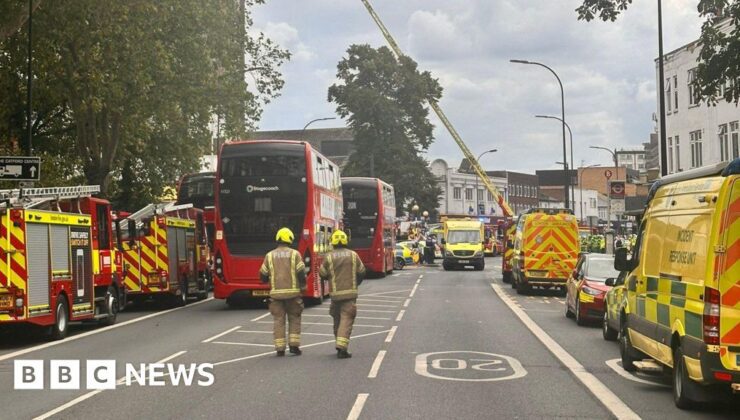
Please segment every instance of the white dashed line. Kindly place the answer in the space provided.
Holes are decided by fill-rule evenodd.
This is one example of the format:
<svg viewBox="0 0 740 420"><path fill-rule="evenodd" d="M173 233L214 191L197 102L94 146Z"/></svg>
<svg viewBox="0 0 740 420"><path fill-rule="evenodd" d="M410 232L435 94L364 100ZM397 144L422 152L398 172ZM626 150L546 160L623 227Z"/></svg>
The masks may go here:
<svg viewBox="0 0 740 420"><path fill-rule="evenodd" d="M373 304L369 304L357 303L358 307L382 307L393 308L398 307L395 305L389 305Z"/></svg>
<svg viewBox="0 0 740 420"><path fill-rule="evenodd" d="M243 346L247 346L264 347L272 348L275 346L273 345L268 344L248 343L236 342L232 342L214 341L213 344L235 345Z"/></svg>
<svg viewBox="0 0 740 420"><path fill-rule="evenodd" d="M396 321L401 321L401 320L403 317L405 313L405 310L401 310L396 318Z"/></svg>
<svg viewBox="0 0 740 420"><path fill-rule="evenodd" d="M385 356L386 352L385 350L380 350L377 355L374 361L370 371L368 375L368 378L376 378L377 376L383 360Z"/></svg>
<svg viewBox="0 0 740 420"><path fill-rule="evenodd" d="M413 288L410 293L409 296L409 297L413 297L417 289L419 284L417 283Z"/></svg>
<svg viewBox="0 0 740 420"><path fill-rule="evenodd" d="M358 419L367 400L370 394L364 393L360 393L357 397L355 402L346 420L356 420Z"/></svg>
<svg viewBox="0 0 740 420"><path fill-rule="evenodd" d="M498 296L536 337L544 346L544 347L554 355L613 415L619 419L638 419L641 418L615 394L592 374L571 355L564 349L520 308L515 304L512 301L499 285L491 284L491 286Z"/></svg>
<svg viewBox="0 0 740 420"><path fill-rule="evenodd" d="M386 343L390 343L394 337L395 333L397 329L397 326L393 326L389 332L385 340Z"/></svg>
<svg viewBox="0 0 740 420"><path fill-rule="evenodd" d="M216 335L202 341L202 343L208 343L214 340L241 328L243 326L236 326Z"/></svg>
<svg viewBox="0 0 740 420"><path fill-rule="evenodd" d="M403 307L408 307L410 303L411 299L409 298L407 299L406 299L403 305Z"/></svg>
<svg viewBox="0 0 740 420"><path fill-rule="evenodd" d="M332 326L335 324L331 323L311 322L302 322L302 325L328 325ZM383 328L387 326L379 325L378 325L356 324L352 325L355 327L370 327ZM273 324L273 321L259 321L259 323L269 324Z"/></svg>
<svg viewBox="0 0 740 420"><path fill-rule="evenodd" d="M236 331L237 333L256 334L270 334L270 335L274 334L273 331L265 331L245 330ZM317 333L301 332L301 335L316 336L321 336L334 337L334 335L333 334L323 333Z"/></svg>
<svg viewBox="0 0 740 420"><path fill-rule="evenodd" d="M261 320L270 315L270 312L268 312L251 320L251 322L256 322Z"/></svg>

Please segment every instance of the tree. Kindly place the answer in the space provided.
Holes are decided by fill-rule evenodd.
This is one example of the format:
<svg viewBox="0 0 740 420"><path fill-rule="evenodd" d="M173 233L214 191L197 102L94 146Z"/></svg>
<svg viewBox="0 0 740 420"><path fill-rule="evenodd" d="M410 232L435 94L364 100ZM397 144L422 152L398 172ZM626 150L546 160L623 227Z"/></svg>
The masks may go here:
<svg viewBox="0 0 740 420"><path fill-rule="evenodd" d="M34 13L34 125L54 132L46 137L34 130L35 150L69 157L68 164L90 184L100 184L108 195L117 197L122 205L134 198L137 203L158 197L165 185L172 185L183 173L197 170L200 156L209 151L212 137L210 126L215 114L220 115L226 137L237 138L252 130L264 104L277 95L283 84L278 68L290 55L262 34L247 30L252 26L251 7L265 0L165 0L156 2L136 0L77 0L43 2ZM21 30L6 39L0 38L0 64L8 63L11 67L0 66L0 90L8 90L12 99L0 99L3 109L9 100L8 114L11 118L25 105L25 31ZM0 121L0 135L24 140L25 125L20 116ZM246 80L255 80L254 89L248 91ZM251 69L253 78L245 79L245 73Z"/></svg>
<svg viewBox="0 0 740 420"><path fill-rule="evenodd" d="M697 8L700 16L705 18L699 42L701 46L699 56L696 77L694 84L700 94L709 103L715 103L721 99L738 104L740 100L740 0L699 0ZM630 6L633 0L583 0L583 4L576 9L579 20L591 21L597 17L604 21L613 21ZM729 31L722 32L717 25L727 19L731 20L732 25Z"/></svg>
<svg viewBox="0 0 740 420"><path fill-rule="evenodd" d="M431 213L436 210L441 192L435 177L428 168L428 163L421 155L433 141L433 126L428 120L429 110L424 104L428 100L438 101L442 93L442 88L429 72L420 72L415 61L404 55L398 61L387 47L375 49L367 45L351 45L347 51L347 56L339 62L337 76L342 82L332 85L328 91L328 100L337 104L337 113L348 120L355 136L355 148L344 170L346 176L368 176L372 173L394 186L398 213L408 210L415 203Z"/></svg>

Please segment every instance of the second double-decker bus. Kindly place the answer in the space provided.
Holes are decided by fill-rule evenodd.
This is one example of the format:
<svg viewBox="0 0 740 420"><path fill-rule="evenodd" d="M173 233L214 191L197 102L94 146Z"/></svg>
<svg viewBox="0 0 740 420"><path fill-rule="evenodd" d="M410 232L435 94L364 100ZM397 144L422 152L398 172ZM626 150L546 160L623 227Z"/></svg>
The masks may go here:
<svg viewBox="0 0 740 420"><path fill-rule="evenodd" d="M202 172L200 173L193 173L184 175L181 179L178 185L177 198L176 204L192 204L194 208L203 210L203 216L208 239L208 245L213 250L213 242L215 235L215 191L214 191L216 176L216 172Z"/></svg>
<svg viewBox="0 0 740 420"><path fill-rule="evenodd" d="M369 271L379 274L383 276L393 270L395 241L395 199L393 187L380 179L374 178L352 177L341 178L344 204L344 229L350 236L350 247L357 252L360 258Z"/></svg>
<svg viewBox="0 0 740 420"><path fill-rule="evenodd" d="M227 300L230 305L239 297L264 297L269 295L269 285L260 283L259 270L266 253L276 247L275 234L282 227L288 227L295 235L294 246L303 257L308 271L304 296L320 303L329 291L328 283L320 280L318 270L324 254L330 250L330 236L339 227L342 209L342 193L339 167L323 156L306 142L273 140L227 142L222 146L216 177L216 232L214 246L214 297Z"/></svg>

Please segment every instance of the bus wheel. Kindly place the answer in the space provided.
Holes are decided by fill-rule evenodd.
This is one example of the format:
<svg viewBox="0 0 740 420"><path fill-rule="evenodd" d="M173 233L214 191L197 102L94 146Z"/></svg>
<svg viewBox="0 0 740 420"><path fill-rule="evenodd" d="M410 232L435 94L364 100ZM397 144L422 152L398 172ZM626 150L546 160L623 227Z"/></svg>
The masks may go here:
<svg viewBox="0 0 740 420"><path fill-rule="evenodd" d="M65 338L68 332L69 316L68 305L64 295L60 293L57 297L55 312L55 324L51 327L50 334L52 340L60 340Z"/></svg>

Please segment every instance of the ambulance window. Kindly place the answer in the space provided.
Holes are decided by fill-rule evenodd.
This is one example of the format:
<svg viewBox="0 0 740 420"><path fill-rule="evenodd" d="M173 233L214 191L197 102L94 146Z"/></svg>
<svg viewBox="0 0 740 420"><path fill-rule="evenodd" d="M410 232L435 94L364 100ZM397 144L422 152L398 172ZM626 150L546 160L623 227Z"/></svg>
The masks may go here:
<svg viewBox="0 0 740 420"><path fill-rule="evenodd" d="M104 205L99 205L96 207L97 225L97 235L98 245L99 249L104 250L110 249L110 228L111 224L109 218L109 214L108 207Z"/></svg>

